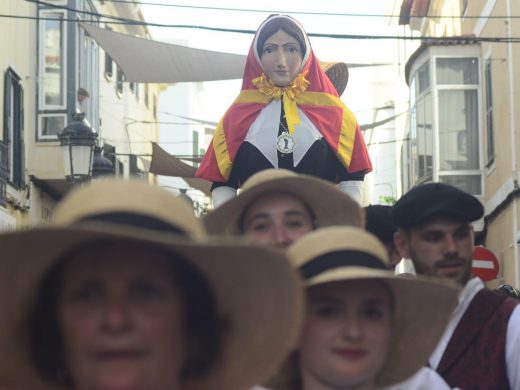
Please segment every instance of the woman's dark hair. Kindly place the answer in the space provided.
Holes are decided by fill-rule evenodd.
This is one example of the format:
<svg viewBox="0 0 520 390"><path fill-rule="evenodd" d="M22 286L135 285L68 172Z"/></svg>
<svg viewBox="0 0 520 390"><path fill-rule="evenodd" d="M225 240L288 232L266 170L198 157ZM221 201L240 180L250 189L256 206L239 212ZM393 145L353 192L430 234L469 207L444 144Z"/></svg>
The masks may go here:
<svg viewBox="0 0 520 390"><path fill-rule="evenodd" d="M285 32L292 37L298 41L302 53L302 57L304 57L307 49L306 44L304 33L295 22L287 18L274 18L266 23L263 27L258 37L257 42L256 49L259 57L261 57L263 52L263 47L267 39L277 32L281 30Z"/></svg>
<svg viewBox="0 0 520 390"><path fill-rule="evenodd" d="M204 275L194 266L179 256L161 248L150 246L150 251L160 252L170 261L166 262L171 268L172 281L180 293L183 304L183 324L186 355L181 374L181 381L185 382L190 379L204 375L210 370L218 357L220 352L224 330L224 322L218 317L216 297ZM37 290L36 301L28 316L29 348L33 366L43 378L49 381L71 384L71 379L68 375L65 361L63 340L58 323L58 303L63 284L63 275L65 266L72 255L84 249L86 245L72 251L65 255L51 267ZM115 243L107 241L99 244L109 246Z"/></svg>

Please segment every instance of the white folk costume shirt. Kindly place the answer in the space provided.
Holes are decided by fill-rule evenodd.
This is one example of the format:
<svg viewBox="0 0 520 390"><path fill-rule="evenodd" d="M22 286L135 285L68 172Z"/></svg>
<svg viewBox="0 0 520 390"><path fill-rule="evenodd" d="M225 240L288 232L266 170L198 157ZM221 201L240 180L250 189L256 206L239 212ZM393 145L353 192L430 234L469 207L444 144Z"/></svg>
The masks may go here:
<svg viewBox="0 0 520 390"><path fill-rule="evenodd" d="M485 287L480 278L476 277L470 280L465 286L461 292L458 299L459 303L452 316L441 339L437 345L429 360L430 366L436 370L451 338L463 315L466 311L477 293ZM505 347L506 351L506 360L507 374L511 389L520 389L520 304L512 312L508 322Z"/></svg>
<svg viewBox="0 0 520 390"><path fill-rule="evenodd" d="M452 389L437 372L432 369L428 367L423 367L415 374L411 377L405 381L398 384L382 388L381 390L448 390Z"/></svg>
<svg viewBox="0 0 520 390"><path fill-rule="evenodd" d="M405 381L398 384L382 388L379 390L453 390L437 372L427 367L423 367L414 375ZM255 385L251 390L269 390L269 389Z"/></svg>

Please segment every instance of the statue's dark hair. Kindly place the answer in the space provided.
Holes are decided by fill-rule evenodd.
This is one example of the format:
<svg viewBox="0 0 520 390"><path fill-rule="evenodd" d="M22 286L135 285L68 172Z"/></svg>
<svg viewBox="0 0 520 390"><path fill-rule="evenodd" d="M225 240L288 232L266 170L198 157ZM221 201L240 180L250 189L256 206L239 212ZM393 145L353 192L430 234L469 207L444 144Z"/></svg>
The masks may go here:
<svg viewBox="0 0 520 390"><path fill-rule="evenodd" d="M264 25L259 35L258 34L256 49L259 57L261 57L263 52L263 47L267 39L271 36L277 32L281 30L285 32L289 35L297 40L299 44L302 53L302 57L304 57L307 50L307 47L305 38L304 33L297 24L290 19L286 18L273 18Z"/></svg>

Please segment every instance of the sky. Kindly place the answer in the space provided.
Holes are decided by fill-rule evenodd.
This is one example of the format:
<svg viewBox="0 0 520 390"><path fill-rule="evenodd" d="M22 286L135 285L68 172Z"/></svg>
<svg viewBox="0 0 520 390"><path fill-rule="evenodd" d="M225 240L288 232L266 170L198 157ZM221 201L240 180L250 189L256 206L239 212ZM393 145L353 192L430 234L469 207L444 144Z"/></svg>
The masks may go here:
<svg viewBox="0 0 520 390"><path fill-rule="evenodd" d="M395 17L390 25L387 17L376 17L350 16L344 14L369 14L388 15L392 13L393 0L355 0L311 1L307 0L293 1L282 1L264 0L260 1L224 0L143 0L144 3L148 2L162 5L142 5L144 16L148 22L172 24L197 25L236 29L255 30L270 13L286 13L298 19L309 33L351 34L362 35L395 35L397 23ZM186 40L190 46L207 49L246 54L252 39L251 34L226 33L193 29L169 28L155 28L151 27L153 39L162 40L177 39ZM316 53L321 60L351 61L366 58L378 58L388 46L377 42L322 38L311 38L311 43ZM212 10L184 7L205 7L228 8L231 10ZM328 13L331 15L316 15L316 13ZM246 9L250 11L237 11ZM380 48L376 52L375 47Z"/></svg>

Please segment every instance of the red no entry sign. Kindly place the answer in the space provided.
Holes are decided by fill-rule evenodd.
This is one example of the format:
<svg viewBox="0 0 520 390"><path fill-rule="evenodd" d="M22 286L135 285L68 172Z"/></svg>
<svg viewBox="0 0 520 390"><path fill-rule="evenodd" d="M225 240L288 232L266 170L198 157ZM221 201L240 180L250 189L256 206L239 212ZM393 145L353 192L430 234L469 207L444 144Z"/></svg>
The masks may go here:
<svg viewBox="0 0 520 390"><path fill-rule="evenodd" d="M480 277L484 281L489 281L497 278L499 271L499 263L497 258L492 251L482 246L476 246L474 252L473 256L472 269L472 275Z"/></svg>

